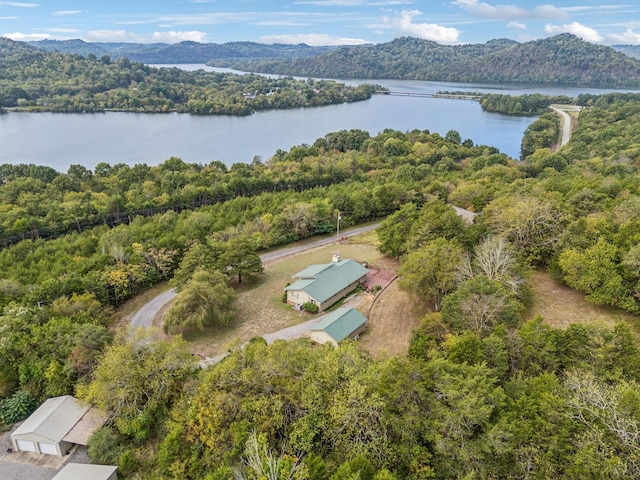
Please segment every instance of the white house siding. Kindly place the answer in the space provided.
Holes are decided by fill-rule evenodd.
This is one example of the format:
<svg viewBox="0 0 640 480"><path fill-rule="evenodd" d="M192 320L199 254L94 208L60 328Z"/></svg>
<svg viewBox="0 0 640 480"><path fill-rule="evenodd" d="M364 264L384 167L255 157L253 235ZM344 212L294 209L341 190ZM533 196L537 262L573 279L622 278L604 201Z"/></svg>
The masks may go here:
<svg viewBox="0 0 640 480"><path fill-rule="evenodd" d="M301 305L308 302L313 300L307 293L301 290L291 290L287 292L287 303L294 305Z"/></svg>
<svg viewBox="0 0 640 480"><path fill-rule="evenodd" d="M338 344L330 335L323 331L312 331L308 334L310 339L319 344L331 343L337 348Z"/></svg>

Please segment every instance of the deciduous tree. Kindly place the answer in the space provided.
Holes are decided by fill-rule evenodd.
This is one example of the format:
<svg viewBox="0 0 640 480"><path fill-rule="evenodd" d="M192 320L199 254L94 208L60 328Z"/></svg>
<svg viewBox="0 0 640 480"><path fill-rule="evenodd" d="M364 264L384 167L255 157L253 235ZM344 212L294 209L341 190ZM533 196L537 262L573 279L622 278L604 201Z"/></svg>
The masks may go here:
<svg viewBox="0 0 640 480"><path fill-rule="evenodd" d="M197 270L190 281L186 284L178 294L173 304L165 317L163 327L166 332L174 334L181 331L187 327L195 327L202 330L204 326L213 325L226 325L235 319L235 312L234 303L237 296L234 290L227 285L227 279L225 275L216 270L211 271Z"/></svg>
<svg viewBox="0 0 640 480"><path fill-rule="evenodd" d="M155 426L161 412L167 408L180 391L184 381L194 372L195 360L188 350L185 342L180 336L169 340L162 339L158 331L151 329L138 329L132 334L122 333L113 345L106 350L104 355L94 372L92 382L78 387L78 397L96 405L112 419L116 427L122 434L139 439L146 439Z"/></svg>
<svg viewBox="0 0 640 480"><path fill-rule="evenodd" d="M438 238L425 245L418 250L407 255L399 271L399 283L401 287L416 297L421 303L431 305L436 312L440 310L444 296L455 289L456 283L456 276L463 257L463 250L456 241L448 241L443 238Z"/></svg>

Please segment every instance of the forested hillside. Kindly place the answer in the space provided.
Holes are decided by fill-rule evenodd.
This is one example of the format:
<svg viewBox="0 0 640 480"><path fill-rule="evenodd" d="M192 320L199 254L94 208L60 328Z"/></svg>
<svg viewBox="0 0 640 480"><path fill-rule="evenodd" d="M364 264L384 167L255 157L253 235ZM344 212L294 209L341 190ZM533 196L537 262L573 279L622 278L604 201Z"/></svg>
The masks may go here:
<svg viewBox="0 0 640 480"><path fill-rule="evenodd" d="M628 56L633 58L640 59L640 46L636 45L615 45L611 47Z"/></svg>
<svg viewBox="0 0 640 480"><path fill-rule="evenodd" d="M304 44L295 45L279 44L268 45L251 42L230 42L222 44L202 43L187 41L174 44L103 43L97 42L87 42L77 39L75 40L46 40L26 42L30 45L42 50L54 52L79 54L85 56L92 54L98 57L109 55L114 59L127 58L131 61L146 63L172 64L191 63L205 63L211 60L235 58L292 58L314 56L337 48L324 46L314 47Z"/></svg>
<svg viewBox="0 0 640 480"><path fill-rule="evenodd" d="M514 46L516 42L504 39L491 41L484 44L469 44L457 46L443 45L434 42L411 37L401 37L390 42L381 44L343 47L335 51L313 57L288 60L253 60L211 61L211 65L229 66L248 71L271 73L293 74L297 75L334 78L362 78L381 79L388 78L411 79L427 79L436 69L461 61L482 56Z"/></svg>
<svg viewBox="0 0 640 480"><path fill-rule="evenodd" d="M374 87L369 85L353 87L330 81L302 81L289 78L272 79L257 75L239 75L199 71L189 72L175 68L154 68L123 58L113 63L108 55L97 57L90 53L87 58L80 55L43 52L27 45L0 38L0 106L32 111L77 112L97 112L107 110L142 112L183 112L200 114L249 115L259 110L323 105L364 100L373 95Z"/></svg>
<svg viewBox="0 0 640 480"><path fill-rule="evenodd" d="M247 71L336 78L388 78L462 82L506 83L523 83L545 85L570 85L618 88L640 88L640 62L608 47L588 43L571 34L562 34L553 37L519 44L509 40L495 40L482 44L450 46L413 38L402 38L383 44L343 48L313 58L293 60L212 62L216 65L228 66Z"/></svg>
<svg viewBox="0 0 640 480"><path fill-rule="evenodd" d="M123 479L192 479L403 480L464 478L537 479L639 478L640 358L637 321L618 320L614 325L573 323L564 329L553 328L531 308L530 271L546 271L612 312L640 313L640 96L634 94L580 95L583 110L570 144L555 152L531 142L531 153L518 163L489 146L478 146L451 130L444 137L425 131L385 131L375 136L358 130L331 133L313 143L278 152L265 163L191 165L173 157L156 167L101 164L94 172L76 165L65 174L34 166L3 166L0 188L2 226L18 229L22 218L41 226L65 224L70 231L55 239L31 238L0 250L0 423L12 425L48 396L72 393L101 407L111 419L89 442L92 461L118 465ZM301 340L268 345L260 338L233 348L226 359L203 370L197 368L188 344L178 335L165 339L157 330L114 333L110 310L149 286L168 279L190 298L206 298L205 305L185 302L183 313L193 325L224 323L233 328L234 290L240 291L238 272L260 279L257 251L317 234L334 232L339 211L344 227L375 218L384 219L377 231L379 251L399 260L398 283L424 317L405 355L374 360L353 341L334 349ZM161 210L155 215L127 215L113 228L108 220L140 206ZM558 126L545 116L530 132L534 140ZM479 213L472 225L460 219L451 204ZM87 219L104 219L101 226L82 224Z"/></svg>

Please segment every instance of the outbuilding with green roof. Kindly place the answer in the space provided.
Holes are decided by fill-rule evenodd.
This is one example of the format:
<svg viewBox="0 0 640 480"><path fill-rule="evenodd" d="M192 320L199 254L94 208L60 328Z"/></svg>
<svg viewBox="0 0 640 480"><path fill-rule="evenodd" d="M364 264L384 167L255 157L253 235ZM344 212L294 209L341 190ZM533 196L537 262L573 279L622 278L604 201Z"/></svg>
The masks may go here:
<svg viewBox="0 0 640 480"><path fill-rule="evenodd" d="M339 342L348 338L355 338L366 329L367 318L357 310L353 308L339 308L330 313L310 329L309 336L312 340L320 344L331 343L335 346L338 346Z"/></svg>

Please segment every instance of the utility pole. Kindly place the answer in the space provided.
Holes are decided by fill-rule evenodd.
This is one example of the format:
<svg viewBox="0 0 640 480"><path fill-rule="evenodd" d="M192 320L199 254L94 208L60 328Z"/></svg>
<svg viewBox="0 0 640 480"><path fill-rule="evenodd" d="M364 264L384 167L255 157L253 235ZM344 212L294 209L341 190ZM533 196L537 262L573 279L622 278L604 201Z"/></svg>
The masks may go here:
<svg viewBox="0 0 640 480"><path fill-rule="evenodd" d="M340 211L338 211L337 222L337 234L336 239L338 243L340 239L339 235L340 229L340 224L341 216Z"/></svg>

